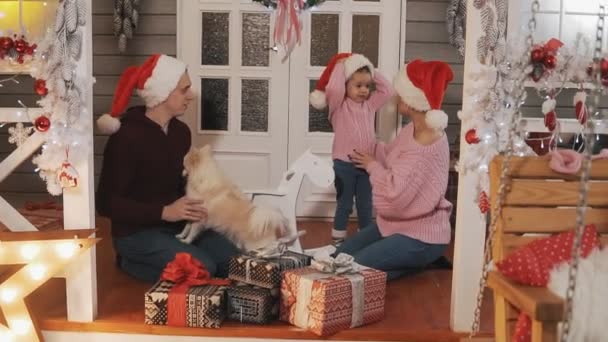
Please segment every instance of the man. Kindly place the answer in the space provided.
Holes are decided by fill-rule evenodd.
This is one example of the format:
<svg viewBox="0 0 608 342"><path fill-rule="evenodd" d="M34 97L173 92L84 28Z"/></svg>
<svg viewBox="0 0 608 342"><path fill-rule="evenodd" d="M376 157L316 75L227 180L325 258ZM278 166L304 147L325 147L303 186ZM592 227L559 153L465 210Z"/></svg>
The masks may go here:
<svg viewBox="0 0 608 342"><path fill-rule="evenodd" d="M187 252L203 264L212 275L227 276L227 264L230 256L238 253L238 249L224 237L211 230L205 232L191 245L180 242L175 236L183 228L185 220L198 221L207 218L204 203L184 197L183 160L191 145L191 134L188 126L176 118L183 114L195 96L191 89L191 82L183 62L165 55L153 55L143 65L129 67L123 72L115 92L111 113L102 115L97 122L101 132L111 134L105 148L103 163L96 199L98 213L111 219L113 243L119 266L133 277L150 282L157 281L166 264L174 259L176 252ZM134 88L146 105L125 110Z"/></svg>

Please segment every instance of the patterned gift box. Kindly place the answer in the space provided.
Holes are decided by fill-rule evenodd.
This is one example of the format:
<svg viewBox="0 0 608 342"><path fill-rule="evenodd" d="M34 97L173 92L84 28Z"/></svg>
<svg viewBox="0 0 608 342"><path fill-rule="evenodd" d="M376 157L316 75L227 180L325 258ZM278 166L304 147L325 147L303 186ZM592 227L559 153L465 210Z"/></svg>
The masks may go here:
<svg viewBox="0 0 608 342"><path fill-rule="evenodd" d="M181 295L186 297L181 301L185 308L177 309L183 314L185 313L185 327L194 327L219 328L226 315L226 286L206 285L200 286L193 286L187 289L186 293ZM170 308L169 300L170 292L174 286L173 282L160 280L145 294L145 323L156 325L172 325L169 318Z"/></svg>
<svg viewBox="0 0 608 342"><path fill-rule="evenodd" d="M244 255L232 257L229 263L229 277L230 279L265 288L271 289L280 287L282 271L299 268L310 265L311 260L311 256L290 251L286 251L278 257L261 257L250 255Z"/></svg>
<svg viewBox="0 0 608 342"><path fill-rule="evenodd" d="M320 336L325 336L333 334L342 330L359 326L382 320L384 316L384 311L386 287L386 273L381 271L362 267L351 273L338 274L325 272L313 267L304 268L286 271L283 275L281 290L280 319L301 328L307 329Z"/></svg>
<svg viewBox="0 0 608 342"><path fill-rule="evenodd" d="M273 320L278 319L279 311L280 288L268 289L259 287L243 283L239 283L227 289L227 306L228 318L242 322L250 323L265 324Z"/></svg>

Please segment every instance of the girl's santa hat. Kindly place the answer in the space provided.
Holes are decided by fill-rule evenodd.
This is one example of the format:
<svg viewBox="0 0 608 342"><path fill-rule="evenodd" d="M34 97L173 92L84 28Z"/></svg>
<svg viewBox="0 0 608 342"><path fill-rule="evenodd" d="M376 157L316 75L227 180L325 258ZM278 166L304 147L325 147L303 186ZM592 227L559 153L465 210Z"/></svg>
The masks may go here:
<svg viewBox="0 0 608 342"><path fill-rule="evenodd" d="M415 60L406 64L402 70L397 74L394 80L394 86L396 91L401 98L403 102L418 111L426 112L426 116L425 120L428 126L437 130L443 130L447 127L448 117L446 113L440 109L448 83L453 80L453 73L450 67L447 63L439 61L429 61Z"/></svg>
<svg viewBox="0 0 608 342"><path fill-rule="evenodd" d="M344 66L345 78L348 79L358 70L364 67L367 67L372 75L373 77L374 68L373 64L364 56L360 54L346 53L338 53L331 58L317 83L314 91L309 94L309 101L312 106L317 109L320 110L324 109L327 105L327 101L325 93L325 89L329 81L331 75L337 63L343 60Z"/></svg>
<svg viewBox="0 0 608 342"><path fill-rule="evenodd" d="M120 115L124 112L134 89L137 90L137 94L143 99L146 107L151 108L156 106L166 100L171 92L176 88L179 81L182 76L186 71L186 64L172 57L164 55L157 54L150 57L140 66L132 66L127 68L121 76L116 88L112 104L111 112L104 114L97 120L97 124L100 131L105 134L112 134L119 130L121 124L119 119Z"/></svg>

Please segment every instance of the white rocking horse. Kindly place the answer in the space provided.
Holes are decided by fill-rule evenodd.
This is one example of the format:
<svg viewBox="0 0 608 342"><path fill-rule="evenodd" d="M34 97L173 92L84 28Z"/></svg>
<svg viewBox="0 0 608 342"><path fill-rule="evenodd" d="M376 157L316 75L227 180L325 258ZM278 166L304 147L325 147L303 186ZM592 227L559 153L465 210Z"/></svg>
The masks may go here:
<svg viewBox="0 0 608 342"><path fill-rule="evenodd" d="M325 188L331 185L334 181L334 174L332 165L315 155L308 149L297 159L283 175L278 188L274 190L266 190L246 191L251 197L251 201L255 203L262 203L274 206L280 209L285 217L289 220L289 224L287 235L296 237L298 234L296 220L296 204L305 175L311 180L313 184L319 187ZM299 239L297 237L289 247L290 251L303 252Z"/></svg>

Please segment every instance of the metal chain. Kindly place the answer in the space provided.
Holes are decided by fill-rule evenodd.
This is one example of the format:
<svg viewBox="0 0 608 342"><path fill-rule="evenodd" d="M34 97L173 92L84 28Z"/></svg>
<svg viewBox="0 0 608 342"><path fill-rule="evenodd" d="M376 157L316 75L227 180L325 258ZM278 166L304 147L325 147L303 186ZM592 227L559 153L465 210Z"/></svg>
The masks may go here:
<svg viewBox="0 0 608 342"><path fill-rule="evenodd" d="M562 326L561 342L567 342L573 317L573 300L576 287L576 280L580 258L580 247L584 229L585 213L587 208L588 184L591 168L591 158L595 142L594 135L594 122L590 116L586 122L586 131L584 156L580 181L579 199L577 208L576 227L575 236L572 248L571 254L573 258L569 269L568 280L568 287L566 292L565 307L565 312L566 316ZM597 27L594 55L595 83L593 108L589 108L589 113L599 109L600 94L602 90L601 75L599 68L601 60L601 54L603 38L605 7L600 4L600 9Z"/></svg>
<svg viewBox="0 0 608 342"><path fill-rule="evenodd" d="M524 71L529 62L531 52L533 48L534 44L533 34L536 29L536 15L539 9L539 0L534 0L531 5L531 17L528 23L529 32L526 38L527 50L520 62L521 73L515 82L513 88L517 92L515 98L516 98L515 109L512 114L509 126L507 145L502 164L500 180L500 184L496 195L497 197L491 212L491 219L484 247L484 261L477 295L476 306L474 313L474 319L471 328L469 339L479 332L481 315L481 310L489 269L489 264L492 258L492 246L498 220L502 213L502 207L509 185L509 176L510 164L514 149L514 139L517 134L520 119L522 115L521 108L524 102L526 95L525 82L529 75Z"/></svg>

